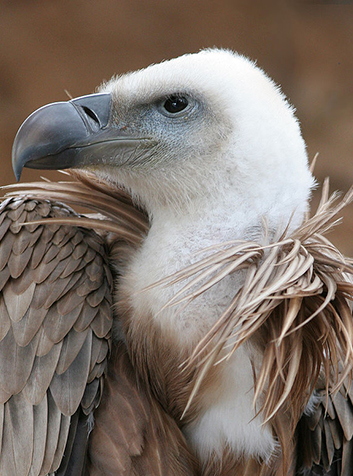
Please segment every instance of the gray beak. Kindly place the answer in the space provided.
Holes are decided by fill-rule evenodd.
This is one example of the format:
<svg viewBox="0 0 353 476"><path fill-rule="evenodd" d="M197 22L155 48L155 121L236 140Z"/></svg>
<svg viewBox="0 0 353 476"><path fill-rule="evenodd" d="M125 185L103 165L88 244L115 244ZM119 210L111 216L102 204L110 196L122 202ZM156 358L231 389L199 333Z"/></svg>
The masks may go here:
<svg viewBox="0 0 353 476"><path fill-rule="evenodd" d="M134 149L146 138L130 137L111 122L112 100L110 94L103 93L84 96L65 102L52 103L37 110L26 119L18 131L14 141L12 153L12 165L17 180L19 181L23 167L39 169L63 169L100 164L113 164L119 149Z"/></svg>

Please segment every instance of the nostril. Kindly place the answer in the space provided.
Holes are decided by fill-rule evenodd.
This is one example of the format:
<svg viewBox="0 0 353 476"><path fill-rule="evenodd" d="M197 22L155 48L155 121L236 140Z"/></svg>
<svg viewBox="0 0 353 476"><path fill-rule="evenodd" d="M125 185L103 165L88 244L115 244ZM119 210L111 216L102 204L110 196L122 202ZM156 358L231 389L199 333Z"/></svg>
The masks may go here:
<svg viewBox="0 0 353 476"><path fill-rule="evenodd" d="M83 96L69 101L81 117L87 128L93 132L97 132L106 127L109 121L111 109L111 95L104 93L95 94Z"/></svg>
<svg viewBox="0 0 353 476"><path fill-rule="evenodd" d="M83 109L87 116L88 116L99 125L100 125L100 122L96 114L90 109L86 106L82 106Z"/></svg>

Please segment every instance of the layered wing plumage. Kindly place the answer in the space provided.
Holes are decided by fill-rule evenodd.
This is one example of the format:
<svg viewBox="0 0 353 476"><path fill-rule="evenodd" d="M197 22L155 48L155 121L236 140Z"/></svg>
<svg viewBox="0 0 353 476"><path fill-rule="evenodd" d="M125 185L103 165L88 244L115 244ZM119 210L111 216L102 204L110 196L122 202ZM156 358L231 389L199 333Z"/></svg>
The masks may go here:
<svg viewBox="0 0 353 476"><path fill-rule="evenodd" d="M348 379L335 394L328 393L324 379L319 380L313 400L314 405L312 410L303 415L298 425L297 436L298 468L302 470L306 468L305 476L313 475L348 476L353 474L353 389L352 384Z"/></svg>
<svg viewBox="0 0 353 476"><path fill-rule="evenodd" d="M55 217L64 218L75 216L74 212L64 205L46 200L33 200L22 197L4 200L0 210L0 384L1 414L0 429L2 446L0 452L0 475L31 476L47 475L68 464L73 442L79 431L85 434L83 441L87 442L90 416L101 399L102 377L107 365L112 325L112 277L107 262L103 241L95 232L74 226L33 224L22 226L18 224Z"/></svg>

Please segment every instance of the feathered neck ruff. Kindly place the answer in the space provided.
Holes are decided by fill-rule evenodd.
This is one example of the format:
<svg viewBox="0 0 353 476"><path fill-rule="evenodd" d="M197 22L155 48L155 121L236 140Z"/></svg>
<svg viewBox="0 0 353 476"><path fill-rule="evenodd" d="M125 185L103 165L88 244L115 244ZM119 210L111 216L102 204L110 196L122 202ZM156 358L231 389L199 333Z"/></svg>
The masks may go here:
<svg viewBox="0 0 353 476"><path fill-rule="evenodd" d="M244 285L237 291L226 310L200 342L184 365L197 367L197 377L185 412L187 412L208 371L223 360L229 359L239 346L251 341L262 357L261 366L254 366L254 403L266 422L270 422L281 449L281 469L277 474L287 474L292 464L293 444L292 435L320 376L325 378L328 392L335 392L346 378L351 378L353 366L353 327L352 312L353 290L353 262L342 255L324 235L340 220L336 216L353 198L352 188L341 200L337 194L328 195L329 183L325 181L319 206L314 215L306 218L301 226L288 236L285 232L278 241L262 246L254 242L240 241L219 244L209 256L169 277L156 285L168 285L179 281L186 283L170 302L170 306L191 301L229 274L241 270L245 277ZM75 225L91 227L116 236L120 240L139 245L148 229L148 222L145 215L133 207L128 197L96 182L92 175L75 173L76 182L25 184L18 193L43 198L49 197L75 205L89 207L103 215L98 218L80 216L73 220Z"/></svg>

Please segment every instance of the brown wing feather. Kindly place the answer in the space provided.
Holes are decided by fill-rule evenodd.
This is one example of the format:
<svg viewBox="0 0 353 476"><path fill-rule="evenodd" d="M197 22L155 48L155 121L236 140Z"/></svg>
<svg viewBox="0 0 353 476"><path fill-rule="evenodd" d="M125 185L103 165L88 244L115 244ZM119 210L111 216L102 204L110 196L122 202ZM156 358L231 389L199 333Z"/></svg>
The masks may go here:
<svg viewBox="0 0 353 476"><path fill-rule="evenodd" d="M138 381L127 354L125 345L121 343L114 350L114 354L109 363L109 370L105 383L104 392L101 403L95 415L95 425L90 437L89 450L89 468L87 476L141 476L195 476L199 474L194 460L188 449L184 438L175 421L165 413L161 407L153 398L142 383Z"/></svg>
<svg viewBox="0 0 353 476"><path fill-rule="evenodd" d="M351 398L352 384L346 381L337 393L327 395L325 381L321 377L316 390L316 403L314 409L307 414L304 414L299 422L297 430L297 445L298 474L302 474L303 469L306 468L305 476L314 475L347 476L353 474L353 407Z"/></svg>
<svg viewBox="0 0 353 476"><path fill-rule="evenodd" d="M2 444L0 454L0 474L15 476L42 476L54 472L59 468L65 452L66 460L78 427L77 411L86 418L98 405L101 394L101 381L109 350L112 321L111 308L112 279L105 258L104 243L96 233L73 226L33 224L21 226L17 224L49 217L72 217L76 215L67 207L54 202L19 197L5 200L0 207L0 388L1 407L0 432ZM87 440L87 424L84 435ZM84 441L82 451L86 450Z"/></svg>

